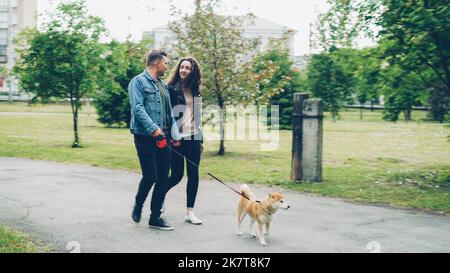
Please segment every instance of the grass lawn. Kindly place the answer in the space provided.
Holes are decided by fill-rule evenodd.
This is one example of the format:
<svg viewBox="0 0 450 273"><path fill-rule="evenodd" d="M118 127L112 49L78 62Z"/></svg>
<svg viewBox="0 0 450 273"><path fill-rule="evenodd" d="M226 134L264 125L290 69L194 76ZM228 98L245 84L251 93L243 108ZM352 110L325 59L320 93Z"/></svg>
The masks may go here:
<svg viewBox="0 0 450 273"><path fill-rule="evenodd" d="M364 120L359 120L359 110L342 112L342 119L334 123L327 118L324 123L324 148L323 161L324 183L296 183L290 182L292 131L280 131L280 146L276 151L268 152L260 151L259 141L226 141L226 155L222 157L216 155L219 145L218 141L206 141L205 146L206 150L201 162L201 178L210 179L206 173L208 171L227 181L255 183L287 188L298 191L342 198L364 203L384 204L410 208L417 208L450 213L450 128L446 125L425 121L425 112L413 112L413 122L390 123L382 121L380 111L371 112L367 109L364 113ZM73 140L72 119L69 105L30 106L22 103L0 103L0 157L19 157L48 160L69 163L78 163L115 169L139 171L139 166L131 135L128 129L106 128L96 121L95 108L85 106L80 117L80 135L83 148L73 150L70 146Z"/></svg>
<svg viewBox="0 0 450 273"><path fill-rule="evenodd" d="M0 253L37 253L48 252L48 249L43 247L39 247L32 243L30 239L25 235L19 232L10 229L0 225Z"/></svg>

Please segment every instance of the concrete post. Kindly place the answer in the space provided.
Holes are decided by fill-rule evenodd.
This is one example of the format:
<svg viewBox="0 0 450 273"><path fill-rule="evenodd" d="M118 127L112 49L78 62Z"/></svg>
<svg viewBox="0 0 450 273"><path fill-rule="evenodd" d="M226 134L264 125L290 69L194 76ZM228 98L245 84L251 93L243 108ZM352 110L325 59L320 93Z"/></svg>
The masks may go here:
<svg viewBox="0 0 450 273"><path fill-rule="evenodd" d="M306 99L303 104L303 142L302 167L302 181L321 182L322 180L322 162L323 140L323 104L321 99Z"/></svg>
<svg viewBox="0 0 450 273"><path fill-rule="evenodd" d="M305 93L295 93L293 98L294 102L293 117L293 132L292 153L291 176L291 181L298 181L298 182L302 180L302 172L301 167L302 163L302 141L303 121L302 117L303 113L303 102L309 98L309 94Z"/></svg>

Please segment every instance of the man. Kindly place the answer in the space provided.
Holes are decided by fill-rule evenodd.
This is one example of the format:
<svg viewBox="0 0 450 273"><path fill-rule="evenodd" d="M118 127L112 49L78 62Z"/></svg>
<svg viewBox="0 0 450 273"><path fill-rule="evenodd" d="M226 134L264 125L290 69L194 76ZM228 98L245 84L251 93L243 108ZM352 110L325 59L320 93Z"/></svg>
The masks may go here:
<svg viewBox="0 0 450 273"><path fill-rule="evenodd" d="M157 141L163 138L170 139L173 146L179 147L181 138L172 111L169 94L166 85L160 78L166 72L168 59L165 52L157 50L153 50L149 55L147 59L147 69L139 75L133 78L129 85L129 92L131 107L131 132L134 136L134 140L142 172L142 177L135 200L135 205L132 214L132 218L136 223L140 221L141 217L142 208L151 188L155 184L152 196L151 205L151 213L149 223L149 227L165 230L172 230L174 229L165 219L160 217L162 204L165 198L170 164L170 152L168 147L157 146Z"/></svg>

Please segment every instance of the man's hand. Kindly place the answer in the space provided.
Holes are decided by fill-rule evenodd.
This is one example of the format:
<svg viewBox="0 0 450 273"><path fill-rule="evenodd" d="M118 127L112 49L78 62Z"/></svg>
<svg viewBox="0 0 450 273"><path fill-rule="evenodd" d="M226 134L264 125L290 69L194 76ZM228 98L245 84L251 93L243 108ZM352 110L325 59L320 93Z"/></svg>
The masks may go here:
<svg viewBox="0 0 450 273"><path fill-rule="evenodd" d="M201 153L202 155L204 151L204 147L202 143L201 145Z"/></svg>
<svg viewBox="0 0 450 273"><path fill-rule="evenodd" d="M171 140L172 145L176 148L180 147L181 143L181 141L179 141Z"/></svg>
<svg viewBox="0 0 450 273"><path fill-rule="evenodd" d="M159 128L154 132L153 131L152 137L155 139L157 139L159 136L164 135L163 131Z"/></svg>

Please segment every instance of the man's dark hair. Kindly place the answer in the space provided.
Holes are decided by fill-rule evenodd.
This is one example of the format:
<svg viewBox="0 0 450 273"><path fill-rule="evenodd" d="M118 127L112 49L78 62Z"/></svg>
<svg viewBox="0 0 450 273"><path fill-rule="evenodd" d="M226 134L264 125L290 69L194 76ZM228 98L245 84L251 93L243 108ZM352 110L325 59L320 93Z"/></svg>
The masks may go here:
<svg viewBox="0 0 450 273"><path fill-rule="evenodd" d="M164 59L164 57L167 57L167 53L161 50L152 50L152 52L148 55L147 60L147 66L153 65L154 64Z"/></svg>

